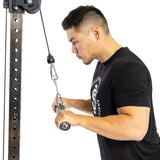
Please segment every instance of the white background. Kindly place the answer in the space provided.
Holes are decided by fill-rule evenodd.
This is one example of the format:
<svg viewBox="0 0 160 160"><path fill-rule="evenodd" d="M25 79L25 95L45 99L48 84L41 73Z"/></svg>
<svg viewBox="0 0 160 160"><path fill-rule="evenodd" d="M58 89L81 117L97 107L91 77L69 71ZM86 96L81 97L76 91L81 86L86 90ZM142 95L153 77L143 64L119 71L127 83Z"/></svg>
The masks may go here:
<svg viewBox="0 0 160 160"><path fill-rule="evenodd" d="M81 0L77 1L73 0L59 0L57 1L43 0L42 5L42 9L51 52L54 56L56 60L56 67L59 77L58 83L60 92L64 97L75 98L82 98L87 99L90 95L90 89L92 78L96 63L96 60L90 66L85 66L75 55L71 53L71 44L68 42L67 37L61 26L61 22L68 13L71 10L81 5L93 5L99 8L107 18L110 30L112 35L118 43L124 46L127 46L143 60L148 67L151 73L153 82L153 98L155 114L158 130L160 134L160 104L159 100L160 80L159 71L160 65L159 61L160 47L160 18L159 1L157 0L103 0ZM33 15L25 13L23 17L23 44L22 77L22 94L21 117L21 143L20 152L21 160L54 160L52 159L61 160L91 160L100 160L99 151L96 136L96 134L79 127L72 127L68 132L64 132L57 129L54 123L54 119L56 115L52 110L51 105L56 94L54 85L50 78L49 67L46 61L47 54L48 54L44 38L39 12ZM3 110L3 96L4 88L3 84L4 74L4 48L5 12L1 1L0 8L0 87L0 159L2 156L2 142ZM9 51L9 28L8 31L8 45L7 60L6 115L6 132L5 159L7 159L8 116L8 105ZM10 15L8 15L8 23L10 20Z"/></svg>

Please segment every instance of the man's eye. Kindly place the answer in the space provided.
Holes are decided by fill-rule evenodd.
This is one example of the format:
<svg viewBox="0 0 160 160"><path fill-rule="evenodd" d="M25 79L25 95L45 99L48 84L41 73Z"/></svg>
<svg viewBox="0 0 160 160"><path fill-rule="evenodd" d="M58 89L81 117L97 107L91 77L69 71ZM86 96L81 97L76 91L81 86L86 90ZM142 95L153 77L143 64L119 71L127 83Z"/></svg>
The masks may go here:
<svg viewBox="0 0 160 160"><path fill-rule="evenodd" d="M71 43L74 45L76 45L77 41L75 41Z"/></svg>

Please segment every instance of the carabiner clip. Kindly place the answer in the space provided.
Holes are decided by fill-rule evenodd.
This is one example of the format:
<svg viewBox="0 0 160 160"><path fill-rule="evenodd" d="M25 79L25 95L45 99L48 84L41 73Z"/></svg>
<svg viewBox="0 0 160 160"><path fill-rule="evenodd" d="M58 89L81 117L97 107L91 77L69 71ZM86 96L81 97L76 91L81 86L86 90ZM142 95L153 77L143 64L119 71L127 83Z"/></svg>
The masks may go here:
<svg viewBox="0 0 160 160"><path fill-rule="evenodd" d="M63 105L63 101L61 96L58 92L56 95L56 103L57 107L59 104ZM60 99L60 104L59 101L59 97Z"/></svg>
<svg viewBox="0 0 160 160"><path fill-rule="evenodd" d="M52 62L50 65L50 69L51 79L55 81L56 80L58 80L58 76L54 65Z"/></svg>

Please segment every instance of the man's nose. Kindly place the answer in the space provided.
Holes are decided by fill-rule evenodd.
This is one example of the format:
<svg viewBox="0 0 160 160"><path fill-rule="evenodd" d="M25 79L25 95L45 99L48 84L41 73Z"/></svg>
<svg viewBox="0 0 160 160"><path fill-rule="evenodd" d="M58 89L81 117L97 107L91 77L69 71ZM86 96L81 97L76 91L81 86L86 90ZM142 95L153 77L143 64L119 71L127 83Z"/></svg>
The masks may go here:
<svg viewBox="0 0 160 160"><path fill-rule="evenodd" d="M77 53L78 51L76 47L72 45L72 53Z"/></svg>

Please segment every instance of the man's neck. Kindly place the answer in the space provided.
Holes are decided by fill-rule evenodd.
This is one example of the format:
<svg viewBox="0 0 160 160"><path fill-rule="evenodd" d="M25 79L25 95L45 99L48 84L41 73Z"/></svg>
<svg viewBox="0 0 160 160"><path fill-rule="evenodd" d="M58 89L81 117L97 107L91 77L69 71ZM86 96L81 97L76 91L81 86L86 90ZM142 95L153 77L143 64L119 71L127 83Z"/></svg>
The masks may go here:
<svg viewBox="0 0 160 160"><path fill-rule="evenodd" d="M109 59L109 58L113 56L114 53L121 48L123 47L117 43L111 36L112 35L110 35L106 37L101 44L100 51L97 58L101 63L103 63Z"/></svg>

